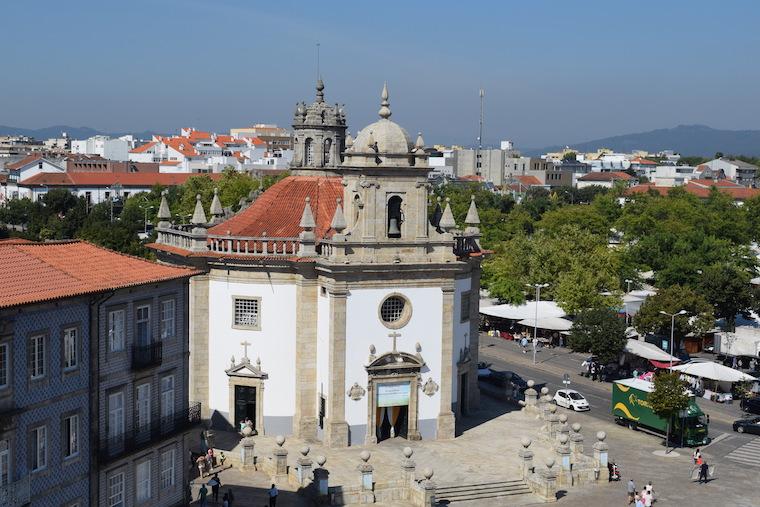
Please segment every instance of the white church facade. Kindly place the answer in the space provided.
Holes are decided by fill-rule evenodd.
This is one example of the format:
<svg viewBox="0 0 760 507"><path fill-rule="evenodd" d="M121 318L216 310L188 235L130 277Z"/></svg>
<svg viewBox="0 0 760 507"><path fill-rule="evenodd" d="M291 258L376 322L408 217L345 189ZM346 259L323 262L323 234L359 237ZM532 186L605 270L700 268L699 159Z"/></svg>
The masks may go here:
<svg viewBox="0 0 760 507"><path fill-rule="evenodd" d="M294 120L294 157L290 175L274 185L233 216L225 218L217 196L211 204L209 220L199 199L190 229L172 226L166 202L162 202L157 242L152 245L161 261L192 265L205 271L191 280L190 329L190 393L216 427L237 428L241 420L250 419L258 433L294 435L309 440L320 440L334 447L377 442L387 438L430 439L454 438L456 417L479 407L477 382L478 302L481 257L477 210L472 202L463 231L458 229L447 203L429 214L428 164L421 135L414 144L404 129L392 121L387 91L384 87L378 121L361 130L354 141L346 131L346 118L342 107L325 102L322 82L318 81L316 102L297 105Z"/></svg>

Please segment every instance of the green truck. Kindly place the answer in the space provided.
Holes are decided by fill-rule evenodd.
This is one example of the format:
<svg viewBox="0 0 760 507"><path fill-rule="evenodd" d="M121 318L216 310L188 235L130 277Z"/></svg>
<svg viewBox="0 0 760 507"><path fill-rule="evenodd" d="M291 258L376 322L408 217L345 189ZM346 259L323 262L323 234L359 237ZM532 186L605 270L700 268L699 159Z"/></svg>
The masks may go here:
<svg viewBox="0 0 760 507"><path fill-rule="evenodd" d="M639 429L665 436L667 429L667 421L654 413L648 401L648 395L653 389L653 383L641 379L632 378L619 380L613 383L612 398L612 413L617 423L625 425L634 430ZM708 432L709 416L705 415L696 403L692 395L688 407L680 417L674 419L671 431L671 442L682 442L690 447L709 444Z"/></svg>

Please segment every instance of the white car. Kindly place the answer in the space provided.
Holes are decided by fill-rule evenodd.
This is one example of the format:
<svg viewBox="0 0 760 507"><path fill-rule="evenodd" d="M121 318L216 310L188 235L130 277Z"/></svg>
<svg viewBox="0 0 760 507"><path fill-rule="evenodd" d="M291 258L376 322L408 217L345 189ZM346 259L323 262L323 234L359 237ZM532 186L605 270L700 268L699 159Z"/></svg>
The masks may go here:
<svg viewBox="0 0 760 507"><path fill-rule="evenodd" d="M562 389L557 391L553 399L556 405L576 411L586 411L590 410L590 406L587 400L577 391L570 389Z"/></svg>

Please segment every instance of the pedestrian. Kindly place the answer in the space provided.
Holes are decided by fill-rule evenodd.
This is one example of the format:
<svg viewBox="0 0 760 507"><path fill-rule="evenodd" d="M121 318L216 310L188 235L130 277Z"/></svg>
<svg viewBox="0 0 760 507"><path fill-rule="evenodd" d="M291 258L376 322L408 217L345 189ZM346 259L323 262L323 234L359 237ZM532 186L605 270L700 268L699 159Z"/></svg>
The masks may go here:
<svg viewBox="0 0 760 507"><path fill-rule="evenodd" d="M704 481L705 485L708 481L708 474L709 468L707 463L704 459L700 466L700 470L698 479L698 483L702 483L704 479Z"/></svg>
<svg viewBox="0 0 760 507"><path fill-rule="evenodd" d="M223 499L222 506L225 507L229 507L229 498L227 494L226 493L223 495Z"/></svg>
<svg viewBox="0 0 760 507"><path fill-rule="evenodd" d="M277 499L278 494L279 494L278 490L275 485L276 484L271 484L271 486L269 490L268 489L269 501L269 507L276 507Z"/></svg>
<svg viewBox="0 0 760 507"><path fill-rule="evenodd" d="M696 466L697 462L697 461L700 456L701 456L700 450L698 447L693 453L693 461Z"/></svg>
<svg viewBox="0 0 760 507"><path fill-rule="evenodd" d="M219 456L220 465L223 469L226 458L226 457L223 451L221 452L220 453L220 458Z"/></svg>
<svg viewBox="0 0 760 507"><path fill-rule="evenodd" d="M523 353L526 354L527 354L528 339L527 338L525 335L523 335L520 343L521 343Z"/></svg>
<svg viewBox="0 0 760 507"><path fill-rule="evenodd" d="M644 503L642 501L641 496L637 494L634 498L635 503L635 507L644 507Z"/></svg>
<svg viewBox="0 0 760 507"><path fill-rule="evenodd" d="M605 366L602 364L600 364L598 368L599 370L599 381L602 382L604 381L605 377Z"/></svg>
<svg viewBox="0 0 760 507"><path fill-rule="evenodd" d="M211 473L214 467L214 453L213 448L209 448L207 451L206 455L207 469L209 474Z"/></svg>
<svg viewBox="0 0 760 507"><path fill-rule="evenodd" d="M205 432L206 431L201 431L200 434L200 440L202 452L205 454L208 448L207 443Z"/></svg>
<svg viewBox="0 0 760 507"><path fill-rule="evenodd" d="M636 494L636 488L633 479L629 479L627 486L628 499L628 503L630 504L634 503Z"/></svg>
<svg viewBox="0 0 760 507"><path fill-rule="evenodd" d="M608 471L608 482L610 482L612 481L613 471L613 466L611 461L608 461L607 465Z"/></svg>
<svg viewBox="0 0 760 507"><path fill-rule="evenodd" d="M214 500L215 503L219 502L218 501L219 493L221 485L221 482L219 478L218 473L216 473L213 478L210 482L212 486L212 493Z"/></svg>
<svg viewBox="0 0 760 507"><path fill-rule="evenodd" d="M227 496L229 501L229 507L232 507L234 502L234 497L233 492L231 488L228 488Z"/></svg>
<svg viewBox="0 0 760 507"><path fill-rule="evenodd" d="M651 507L653 502L653 497L652 492L646 489L642 492L642 502L644 505L644 507Z"/></svg>
<svg viewBox="0 0 760 507"><path fill-rule="evenodd" d="M207 504L207 497L208 491L205 484L202 484L200 489L198 498L200 503L200 507L205 507Z"/></svg>
<svg viewBox="0 0 760 507"><path fill-rule="evenodd" d="M206 460L205 456L199 456L196 460L196 464L198 468L199 472L199 476L202 478L205 476Z"/></svg>
<svg viewBox="0 0 760 507"><path fill-rule="evenodd" d="M651 479L645 487L645 489L648 493L651 498L652 496L652 502L654 501L653 496L653 487Z"/></svg>
<svg viewBox="0 0 760 507"><path fill-rule="evenodd" d="M598 368L596 362L592 362L591 367L591 372L592 380L595 381L597 380L597 372Z"/></svg>

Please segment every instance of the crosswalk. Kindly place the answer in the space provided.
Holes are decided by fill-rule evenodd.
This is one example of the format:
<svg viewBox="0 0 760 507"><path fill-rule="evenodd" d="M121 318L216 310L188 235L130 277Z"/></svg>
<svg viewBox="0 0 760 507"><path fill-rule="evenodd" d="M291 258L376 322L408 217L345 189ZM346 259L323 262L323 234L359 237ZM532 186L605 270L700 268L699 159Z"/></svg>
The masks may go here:
<svg viewBox="0 0 760 507"><path fill-rule="evenodd" d="M726 455L728 459L735 461L744 465L760 468L760 438L755 438Z"/></svg>

